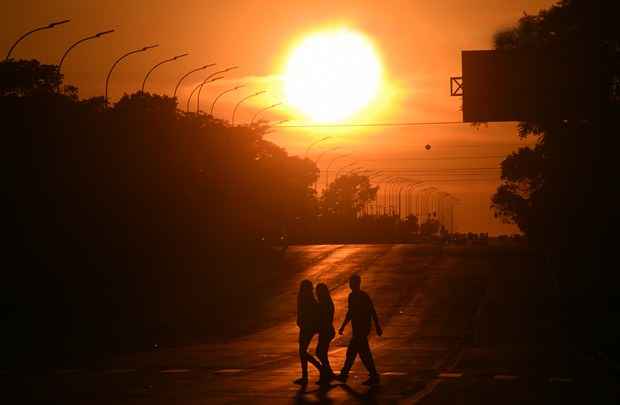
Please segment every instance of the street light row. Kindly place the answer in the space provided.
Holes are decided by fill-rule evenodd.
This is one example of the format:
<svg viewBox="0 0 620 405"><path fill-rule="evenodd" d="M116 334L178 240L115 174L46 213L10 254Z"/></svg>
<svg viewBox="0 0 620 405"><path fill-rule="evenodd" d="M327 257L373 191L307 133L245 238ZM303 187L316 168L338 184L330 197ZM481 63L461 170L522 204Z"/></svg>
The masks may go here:
<svg viewBox="0 0 620 405"><path fill-rule="evenodd" d="M231 66L231 67L218 71L210 75L193 89L188 98L186 111L190 112L190 103L193 95L197 90L197 105L196 112L200 113L200 97L203 87L208 83L224 78L223 74L239 67L237 66ZM114 61L106 77L104 99L107 106L108 103L109 83L112 74L116 66L124 59L134 54L140 53L160 46L156 44L144 47L127 52ZM5 60L9 60L16 46L23 40L30 35L36 32L53 28L63 25L71 21L68 19L60 21L53 22L45 26L39 27L29 31L18 38L8 50ZM64 61L72 50L79 45L87 41L99 38L112 33L116 30L107 30L83 38L70 45L63 54L58 64L57 70L60 75ZM180 59L189 55L187 52L161 61L154 65L146 74L143 80L140 92L144 93L147 80L153 71L162 65ZM181 77L175 86L173 95L176 99L177 92L183 80L193 73L215 66L215 63L200 66L188 72ZM234 124L236 112L239 106L245 101L266 92L263 90L247 96L237 103L233 111L231 123ZM211 105L210 112L212 116L215 104L219 98L225 94L239 89L245 87L245 85L238 85L221 93L216 97ZM255 113L250 123L251 125L260 113L283 104L277 103L262 109Z"/></svg>
<svg viewBox="0 0 620 405"><path fill-rule="evenodd" d="M370 181L377 180L376 183L383 184L383 214L390 213L402 219L413 213L420 218L427 216L430 220L432 216L452 232L454 228L453 210L454 204L458 199L448 193L444 192L433 186L428 186L430 182L415 180L405 177L388 175L381 170L367 169L360 165L358 161L353 160L338 168L335 174L335 180L344 175L365 175ZM339 154L332 158L325 169L325 191L329 186L329 174L334 163L340 160L351 156L351 154ZM314 163L318 168L318 163L326 154L341 148L335 147L326 150L319 154ZM331 139L331 137L325 137L311 143L306 150L306 159L311 148L320 143ZM374 204L375 215L380 212L379 205ZM369 205L363 210L368 213ZM419 188L425 184L429 187Z"/></svg>

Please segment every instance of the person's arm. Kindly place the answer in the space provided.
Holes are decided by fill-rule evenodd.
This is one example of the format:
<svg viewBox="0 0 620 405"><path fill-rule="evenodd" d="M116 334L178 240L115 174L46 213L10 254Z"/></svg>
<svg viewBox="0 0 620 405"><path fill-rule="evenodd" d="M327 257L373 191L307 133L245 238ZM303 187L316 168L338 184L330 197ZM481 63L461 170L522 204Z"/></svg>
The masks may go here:
<svg viewBox="0 0 620 405"><path fill-rule="evenodd" d="M340 335L343 335L345 327L349 322L350 321L352 316L351 309L351 298L349 295L348 303L348 307L347 312L343 321L343 322L338 331Z"/></svg>
<svg viewBox="0 0 620 405"><path fill-rule="evenodd" d="M383 331L382 330L374 305L370 299L371 314L372 318L374 321L376 329L376 332L378 336L382 336Z"/></svg>

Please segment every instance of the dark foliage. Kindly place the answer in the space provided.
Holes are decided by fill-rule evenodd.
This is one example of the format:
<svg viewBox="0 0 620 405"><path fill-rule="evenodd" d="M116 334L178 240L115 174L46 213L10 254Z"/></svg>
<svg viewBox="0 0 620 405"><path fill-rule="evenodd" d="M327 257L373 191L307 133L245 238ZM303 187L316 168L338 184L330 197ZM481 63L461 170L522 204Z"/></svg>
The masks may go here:
<svg viewBox="0 0 620 405"><path fill-rule="evenodd" d="M76 92L56 92L62 82L55 68L34 61L2 62L0 109L6 128L4 140L5 160L12 178L5 193L9 205L7 263L12 263L3 304L3 337L16 360L24 355L80 355L83 350L105 352L156 342L172 342L194 336L213 336L223 332L213 327L248 310L261 291L253 291L281 265L270 244L293 225L314 215L315 199L312 187L319 171L311 161L287 155L286 151L263 139L268 126L231 126L210 116L179 113L175 99L143 93L129 95L107 108L102 97L79 101ZM229 304L225 314L216 308L224 297Z"/></svg>
<svg viewBox="0 0 620 405"><path fill-rule="evenodd" d="M618 330L608 327L618 309L617 272L602 263L603 243L611 237L618 213L609 205L616 193L612 184L617 172L617 145L619 102L617 86L620 77L619 38L602 29L600 3L595 1L564 0L535 16L527 15L520 19L516 27L496 34L495 45L497 49L548 49L561 48L581 57L577 63L588 65L599 77L583 78L586 83L598 83L600 87L591 100L585 100L592 107L581 112L579 116L567 115L562 119L552 116L537 121L520 123L519 137L537 136L536 148L524 148L509 156L502 164L502 183L493 198L493 206L498 214L508 221L516 223L527 235L530 243L548 258L551 269L556 272L559 292L569 305L568 310L583 314L590 322L580 328L579 334L597 339L600 344L608 344L616 339ZM604 142L610 155L603 160L602 153ZM554 101L562 108L565 100L559 98ZM578 86L578 83L566 83L565 86Z"/></svg>

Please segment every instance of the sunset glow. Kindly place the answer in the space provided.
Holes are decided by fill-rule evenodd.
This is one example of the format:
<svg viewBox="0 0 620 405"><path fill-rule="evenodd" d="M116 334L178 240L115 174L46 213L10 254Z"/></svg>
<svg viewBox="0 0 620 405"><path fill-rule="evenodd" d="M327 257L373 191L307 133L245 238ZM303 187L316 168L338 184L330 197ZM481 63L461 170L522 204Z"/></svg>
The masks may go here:
<svg viewBox="0 0 620 405"><path fill-rule="evenodd" d="M373 101L381 87L381 64L370 42L362 34L346 29L339 29L310 35L295 48L288 60L285 76L285 93L289 104L316 122L342 122Z"/></svg>

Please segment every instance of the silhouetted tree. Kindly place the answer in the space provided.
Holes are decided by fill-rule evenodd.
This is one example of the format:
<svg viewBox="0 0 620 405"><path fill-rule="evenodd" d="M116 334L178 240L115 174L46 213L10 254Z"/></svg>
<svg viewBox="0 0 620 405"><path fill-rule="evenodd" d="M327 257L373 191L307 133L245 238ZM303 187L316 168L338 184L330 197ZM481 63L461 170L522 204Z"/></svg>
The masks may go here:
<svg viewBox="0 0 620 405"><path fill-rule="evenodd" d="M620 111L620 68L618 26L614 21L615 32L602 23L605 13L609 18L617 13L606 13L600 8L605 2L581 0L565 0L535 15L521 17L516 27L496 33L494 40L496 49L533 49L545 51L559 49L574 58L562 69L591 72L589 76L580 78L579 83L567 82L566 86L587 86L594 91L588 100L579 100L585 108L577 112L567 100L549 95L558 111L572 111L562 117L542 111L537 121L519 123L519 137L535 136L538 142L534 148L524 148L510 155L502 164L502 183L493 197L493 206L499 216L518 225L527 234L530 245L544 252L546 259L544 268L555 269L555 276L566 304L571 306L566 311L587 323L568 334L577 334L617 344L618 328L610 328L620 306L617 290L617 272L602 264L601 247L605 240L614 240L618 213L609 203L616 200L617 191L614 181L618 173L617 154L618 115ZM610 155L603 159L601 155L603 140Z"/></svg>
<svg viewBox="0 0 620 405"><path fill-rule="evenodd" d="M204 312L209 311L212 323L226 320L221 312L212 310L224 296L242 313L251 301L235 297L249 292L264 277L277 270L272 253L257 241L261 236L288 232L315 215L317 202L312 187L319 173L313 162L288 155L285 150L262 138L270 128L264 125L236 126L203 114L188 114L177 111L176 99L148 93L125 95L117 103L107 106L101 96L79 101L76 91L56 92L63 83L54 66L9 61L1 64L0 113L8 129L5 133L6 163L13 178L6 191L10 219L5 228L11 238L6 261L20 263L20 272L12 272L6 285L15 287L5 296L18 311L9 327L33 338L46 334L49 346L69 351L115 339L113 331L124 330L129 341L149 335L165 338L214 333L204 327ZM1 346L34 345L26 338Z"/></svg>
<svg viewBox="0 0 620 405"><path fill-rule="evenodd" d="M584 116L577 117L567 116L561 120L552 115L546 118L543 111L539 122L524 122L519 125L519 137L537 136L539 141L535 149L523 148L509 156L502 164L502 184L493 198L493 207L499 216L520 226L534 245L550 248L557 243L558 249L574 229L588 229L590 224L589 214L593 208L593 202L598 199L593 183L595 167L600 148L600 118L596 107L589 111L583 111ZM599 11L596 2L565 0L536 15L526 15L520 19L517 26L497 33L494 39L496 49L567 49L574 55L582 55L577 63L597 64L598 48L601 44L598 25ZM602 91L608 92L611 81L611 76L602 78ZM594 107L599 104L599 100L593 99L588 103ZM587 78L587 83L599 83L595 78ZM556 99L555 103L560 105L564 100ZM566 86L575 86L572 82Z"/></svg>
<svg viewBox="0 0 620 405"><path fill-rule="evenodd" d="M49 93L53 93L62 81L62 77L59 73L56 65L46 65L34 60L22 60L16 61L12 59L0 62L0 96L26 96L36 94Z"/></svg>
<svg viewBox="0 0 620 405"><path fill-rule="evenodd" d="M324 192L321 198L321 208L322 214L326 217L339 217L345 219L353 219L357 217L368 203L376 199L378 187L372 187L367 176L355 174L350 174L341 176L335 179Z"/></svg>

